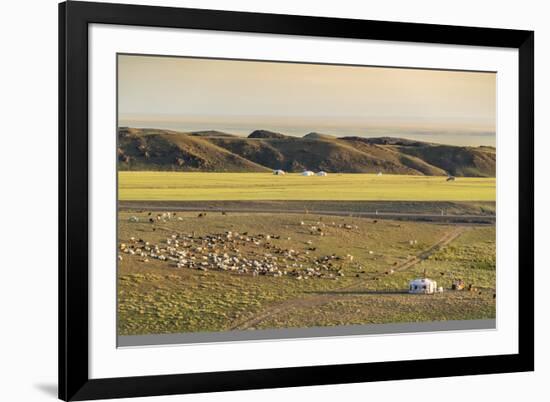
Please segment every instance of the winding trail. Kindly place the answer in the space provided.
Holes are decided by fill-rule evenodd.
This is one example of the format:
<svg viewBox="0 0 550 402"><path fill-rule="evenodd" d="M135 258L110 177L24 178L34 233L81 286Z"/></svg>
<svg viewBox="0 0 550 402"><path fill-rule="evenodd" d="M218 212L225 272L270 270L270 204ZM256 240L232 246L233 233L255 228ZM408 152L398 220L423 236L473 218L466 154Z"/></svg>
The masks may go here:
<svg viewBox="0 0 550 402"><path fill-rule="evenodd" d="M394 268L393 267L394 271L403 271L409 268L426 259L430 256L436 252L441 248L447 245L459 237L466 229L464 226L460 226L447 233L442 237L434 244L420 253L416 256L411 257L405 261Z"/></svg>
<svg viewBox="0 0 550 402"><path fill-rule="evenodd" d="M342 287L331 290L332 294L322 294L310 295L300 298L287 300L267 308L255 315L236 322L230 328L230 330L243 330L252 329L258 324L279 314L287 311L292 308L308 308L321 305L353 295L356 291L363 291L365 287L358 283L354 283ZM446 233L435 243L415 256L409 258L397 266L391 268L395 271L404 271L423 261L433 254L459 237L467 228L463 226L459 226ZM404 293L397 291L390 291L380 292L379 293ZM378 291L372 291L373 294Z"/></svg>

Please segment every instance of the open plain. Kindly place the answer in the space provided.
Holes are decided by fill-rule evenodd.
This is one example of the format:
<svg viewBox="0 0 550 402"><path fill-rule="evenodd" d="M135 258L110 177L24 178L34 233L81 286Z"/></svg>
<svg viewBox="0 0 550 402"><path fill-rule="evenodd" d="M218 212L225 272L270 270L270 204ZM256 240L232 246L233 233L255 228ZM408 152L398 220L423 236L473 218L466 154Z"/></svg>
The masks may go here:
<svg viewBox="0 0 550 402"><path fill-rule="evenodd" d="M228 201L232 200L251 201L267 200L274 201L304 200L369 201L489 201L494 202L496 195L496 178L461 177L449 182L445 176L380 175L374 174L330 174L324 177L305 177L297 173L277 177L271 173L154 172L119 171L119 201L145 201L149 200L166 201Z"/></svg>
<svg viewBox="0 0 550 402"><path fill-rule="evenodd" d="M480 319L495 318L495 228L493 224L455 224L298 213L282 213L202 211L147 210L138 204L136 208L119 210L118 335L154 334L384 323ZM407 294L408 280L425 275L436 280L446 291L433 295ZM451 285L455 279L462 279L471 289L452 292Z"/></svg>

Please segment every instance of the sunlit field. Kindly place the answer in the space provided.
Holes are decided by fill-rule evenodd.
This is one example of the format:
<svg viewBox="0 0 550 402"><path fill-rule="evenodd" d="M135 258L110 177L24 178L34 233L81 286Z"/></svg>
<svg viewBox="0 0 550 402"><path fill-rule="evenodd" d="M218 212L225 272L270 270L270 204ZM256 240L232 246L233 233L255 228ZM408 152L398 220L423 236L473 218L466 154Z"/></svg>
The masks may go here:
<svg viewBox="0 0 550 402"><path fill-rule="evenodd" d="M436 176L383 175L367 174L330 174L325 177L314 176L308 177L295 174L276 176L269 173L227 173L177 172L140 172L120 171L118 175L119 201L152 200L162 201L241 200L247 201L258 200L293 200L392 201L495 201L496 191L496 178L474 178L458 177L453 181L447 181L446 177Z"/></svg>
<svg viewBox="0 0 550 402"><path fill-rule="evenodd" d="M119 246L118 291L118 335L133 335L368 324L483 319L495 318L496 265L494 225L455 225L421 222L403 222L344 217L331 217L309 214L210 213L200 218L196 212L171 212L171 219L149 223L149 212L132 210L119 212L119 243L128 246L123 250ZM435 280L446 291L433 295L407 294L408 281L424 275ZM158 254L169 255L169 248L176 248L175 235L187 262L142 255L141 250L160 248ZM452 281L459 278L474 288L461 291L451 291ZM275 267L273 272L253 273L257 262ZM221 269L211 255L225 255L230 262ZM312 226L321 227L322 233L310 230Z"/></svg>

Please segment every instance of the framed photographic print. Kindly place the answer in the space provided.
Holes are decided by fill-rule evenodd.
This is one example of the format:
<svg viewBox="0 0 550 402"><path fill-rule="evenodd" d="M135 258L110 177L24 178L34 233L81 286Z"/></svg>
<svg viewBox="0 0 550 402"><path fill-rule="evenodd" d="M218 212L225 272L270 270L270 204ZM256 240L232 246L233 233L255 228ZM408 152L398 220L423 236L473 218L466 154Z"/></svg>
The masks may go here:
<svg viewBox="0 0 550 402"><path fill-rule="evenodd" d="M526 31L68 1L59 5L60 39L60 148L59 397L64 401L526 371L534 370L533 262L534 32Z"/></svg>

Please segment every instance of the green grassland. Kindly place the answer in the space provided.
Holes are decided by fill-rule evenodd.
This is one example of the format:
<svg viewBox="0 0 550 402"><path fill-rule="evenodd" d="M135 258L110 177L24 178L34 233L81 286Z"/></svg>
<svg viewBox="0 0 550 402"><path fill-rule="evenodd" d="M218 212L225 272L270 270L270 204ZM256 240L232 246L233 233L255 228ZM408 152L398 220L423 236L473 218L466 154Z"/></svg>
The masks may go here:
<svg viewBox="0 0 550 402"><path fill-rule="evenodd" d="M331 291L318 293L342 297L319 305L303 304L290 307L281 313L268 318L257 325L258 329L276 328L282 325L291 326L308 327L318 325L355 325L367 323L376 323L442 321L453 319L466 319L495 318L495 304L492 298L495 293L496 280L495 241L495 226L487 227L471 227L452 243L404 272L380 276L381 281L369 284L359 291ZM427 296L423 296L377 293L376 290L395 290L406 287L406 281L414 277L422 277L425 271L429 276L447 289L444 293ZM467 284L473 284L476 291L450 291L452 278L460 278ZM426 224L411 224L420 226L417 230L425 230ZM315 307L314 315L310 307Z"/></svg>
<svg viewBox="0 0 550 402"><path fill-rule="evenodd" d="M446 182L446 177L438 176L385 175L379 176L372 174L330 174L325 177L305 177L298 174L288 174L284 176L276 176L269 173L144 172L143 172L120 171L118 175L119 181L119 201L142 200L159 201L244 200L333 200L352 201L356 200L391 201L495 201L496 193L496 178L480 178L462 177L450 182Z"/></svg>
<svg viewBox="0 0 550 402"><path fill-rule="evenodd" d="M121 211L119 215L119 243L131 243L133 237L161 246L172 234L191 233L197 237L230 231L243 233L275 235L270 240L259 245L248 243L239 245L240 253L251 258L259 258L275 248L283 250L292 249L301 254L304 270L316 258L333 254L342 258L335 262L341 274L333 278L318 277L301 280L294 276L256 276L228 271L177 268L173 262L150 259L146 261L136 255L122 254L118 269L118 334L126 335L221 331L243 328L249 329L302 327L376 323L495 318L495 226L462 225L460 236L417 264L403 270L396 269L413 256L420 254L450 232L457 229L456 225L300 214L238 213L223 214L210 212L200 218L196 212L178 212L174 219L150 222L149 211ZM186 186L178 181L190 180L205 198L214 194L228 198L239 193L231 191L238 181L246 194L259 196L265 189L256 192L255 184L283 183L279 177L249 174L240 175L220 174L140 174L136 176L121 175L121 193L141 197L150 196L149 187L154 184L161 189L178 183L173 196L186 197ZM409 280L422 275L424 271L442 287L450 288L453 279L460 278L476 287L475 291L447 291L434 295L412 295L405 293ZM363 180L377 186L400 181L394 177L382 177L380 183L375 183L377 177L362 175L334 176L333 185L343 185L337 180ZM303 196L309 194L294 183L312 180L317 182L328 178L287 177L282 178L287 189L295 188ZM325 225L323 237L312 232L308 228L321 222ZM473 181L472 187L483 193L484 186L491 188L490 179L485 185ZM423 185L438 188L442 194L444 185L429 181ZM199 176L206 178L205 184L194 178ZM324 198L341 194L325 193ZM462 179L450 185L461 185Z"/></svg>

